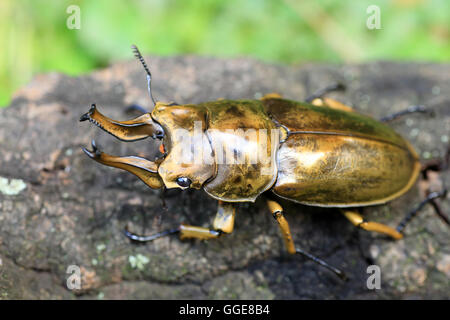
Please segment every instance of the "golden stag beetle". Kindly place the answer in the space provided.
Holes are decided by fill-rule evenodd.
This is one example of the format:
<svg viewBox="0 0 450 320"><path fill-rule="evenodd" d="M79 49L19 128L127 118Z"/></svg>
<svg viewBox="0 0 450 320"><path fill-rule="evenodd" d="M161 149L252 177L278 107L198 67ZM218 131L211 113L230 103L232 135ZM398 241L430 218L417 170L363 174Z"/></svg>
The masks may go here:
<svg viewBox="0 0 450 320"><path fill-rule="evenodd" d="M149 94L155 105L152 112L128 121L118 121L110 119L100 113L94 105L79 121L88 120L119 139L125 141L134 141L150 137L162 140L161 149L163 157L153 162L136 156L116 157L100 152L93 141L93 151L83 149L89 157L105 165L120 168L133 173L151 188L186 188L202 189L209 195L218 200L218 209L212 229L182 224L177 228L148 236L139 236L126 231L127 236L136 241L149 241L170 234L179 233L181 239L187 238L210 239L233 231L236 202L253 202L261 195L266 196L269 209L278 223L288 252L292 254L299 253L326 267L344 278L343 272L295 246L282 208L276 200L276 196L306 205L341 208L342 213L354 225L364 229L385 234L395 239L401 239L404 226L417 210L410 213L397 229L375 222L367 221L352 208L385 203L400 196L410 189L418 177L421 167L418 156L410 144L392 129L381 122L359 113L337 101L322 97L326 92L343 88L339 86L330 87L302 102L287 100L276 94L267 95L258 100L221 100L195 104L180 105L173 103L154 102L151 92L151 73L137 48L133 46L135 54L146 70ZM411 108L406 112L425 112L422 106ZM429 201L445 193L433 193L424 201ZM201 161L196 158L197 154L202 154Z"/></svg>

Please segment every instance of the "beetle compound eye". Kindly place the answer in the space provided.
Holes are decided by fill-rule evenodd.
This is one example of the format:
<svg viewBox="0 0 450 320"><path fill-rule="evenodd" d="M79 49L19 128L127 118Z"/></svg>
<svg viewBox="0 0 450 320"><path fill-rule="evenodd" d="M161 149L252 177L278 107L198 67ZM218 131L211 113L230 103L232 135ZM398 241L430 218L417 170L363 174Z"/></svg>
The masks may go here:
<svg viewBox="0 0 450 320"><path fill-rule="evenodd" d="M156 138L162 140L160 139L164 138L164 132L162 130L158 130L155 132L155 136Z"/></svg>
<svg viewBox="0 0 450 320"><path fill-rule="evenodd" d="M183 177L178 177L176 181L178 185L184 188L188 188L191 184L191 180L189 178Z"/></svg>

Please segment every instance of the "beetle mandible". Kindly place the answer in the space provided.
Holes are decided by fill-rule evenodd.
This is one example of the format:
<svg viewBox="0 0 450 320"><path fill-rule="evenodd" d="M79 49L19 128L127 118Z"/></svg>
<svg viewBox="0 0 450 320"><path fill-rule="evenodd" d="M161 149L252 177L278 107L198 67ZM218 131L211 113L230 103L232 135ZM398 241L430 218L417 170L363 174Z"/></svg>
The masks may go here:
<svg viewBox="0 0 450 320"><path fill-rule="evenodd" d="M133 46L134 54L141 62L147 74L148 93L154 104L153 111L130 121L115 121L101 114L93 104L87 113L81 116L80 121L88 120L119 139L125 141L135 141L149 137L162 140L161 150L164 156L153 161L134 156L122 157L112 156L100 151L92 141L93 151L82 148L89 157L102 164L132 172L151 188L189 188L202 189L218 202L218 210L211 229L183 224L176 228L148 236L139 236L126 231L126 235L135 241L149 241L166 235L178 233L181 238L213 239L232 232L235 219L235 206L237 202L254 202L257 196L271 194L267 199L268 208L279 225L287 251L291 254L302 254L332 271L341 277L346 277L342 271L295 246L290 230L277 197L312 206L337 207L352 224L366 230L382 233L400 240L405 223L401 223L396 229L383 224L366 220L352 208L386 203L400 196L410 189L417 179L421 167L418 156L411 145L391 128L380 121L361 114L338 101L323 97L326 92L342 88L338 85L330 87L302 102L287 100L276 94L269 94L258 100L221 100L195 104L180 105L173 103L154 102L151 90L151 74L137 47ZM443 195L441 192L428 196L426 202ZM407 112L424 112L423 107L416 107ZM415 211L404 220L409 221ZM203 154L198 162L197 154Z"/></svg>

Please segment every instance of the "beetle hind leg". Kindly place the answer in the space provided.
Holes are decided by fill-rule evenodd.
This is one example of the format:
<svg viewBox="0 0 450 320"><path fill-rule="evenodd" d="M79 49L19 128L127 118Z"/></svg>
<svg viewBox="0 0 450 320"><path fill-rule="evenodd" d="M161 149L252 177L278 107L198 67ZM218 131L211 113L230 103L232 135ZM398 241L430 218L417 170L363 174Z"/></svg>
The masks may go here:
<svg viewBox="0 0 450 320"><path fill-rule="evenodd" d="M448 225L450 225L450 221L444 213L440 211L440 208L434 200L438 198L446 198L447 194L447 190L445 189L440 192L433 192L428 195L425 200L422 201L416 208L409 212L399 224L396 229L399 232L403 232L404 229L409 221L411 221L417 214L427 203L431 203L433 206L437 215Z"/></svg>
<svg viewBox="0 0 450 320"><path fill-rule="evenodd" d="M287 250L290 254L300 254L333 272L343 280L347 279L347 278L344 272L330 265L326 262L319 258L307 252L302 249L295 246L291 233L289 225L283 214L283 210L280 204L272 200L267 199L267 204L270 211L275 219L278 223L284 240L285 246Z"/></svg>
<svg viewBox="0 0 450 320"><path fill-rule="evenodd" d="M403 234L395 229L383 224L375 222L369 221L365 221L363 217L358 213L354 211L350 210L341 210L342 214L354 225L358 227L368 231L372 231L384 234L389 236L394 239L398 240L403 238Z"/></svg>
<svg viewBox="0 0 450 320"><path fill-rule="evenodd" d="M388 122L396 119L408 114L415 113L424 113L433 114L433 111L429 109L422 105L412 105L405 109L398 112L393 113L383 117L378 121L383 122Z"/></svg>

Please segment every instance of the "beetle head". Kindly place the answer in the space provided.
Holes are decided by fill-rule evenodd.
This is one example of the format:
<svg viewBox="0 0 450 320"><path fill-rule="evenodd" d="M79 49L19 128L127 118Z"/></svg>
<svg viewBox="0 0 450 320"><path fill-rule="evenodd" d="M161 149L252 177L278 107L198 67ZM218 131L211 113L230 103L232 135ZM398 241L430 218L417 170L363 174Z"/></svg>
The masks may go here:
<svg viewBox="0 0 450 320"><path fill-rule="evenodd" d="M112 156L100 151L93 140L92 150L82 149L90 158L102 164L127 170L137 176L152 188L160 188L164 186L168 188L193 188L200 189L207 180L214 176L215 169L210 142L204 132L205 124L205 116L203 110L190 105L180 106L157 102L152 114L147 113L133 120L123 121L113 120L101 114L93 104L88 113L81 116L80 121L88 120L122 141L135 141L149 137L162 140L163 150L163 157L155 161L150 161L137 156L119 157Z"/></svg>
<svg viewBox="0 0 450 320"><path fill-rule="evenodd" d="M203 108L196 108L191 105L181 106L171 103L156 102L151 92L151 73L145 61L137 47L133 44L132 48L136 58L140 61L146 73L149 96L155 106L152 113L147 113L135 119L127 121L116 121L102 115L93 104L89 111L81 117L80 121L88 120L119 139L125 141L134 141L150 137L162 140L164 157L158 161L154 162L138 157L114 157L101 152L93 141L91 151L84 148L84 152L91 158L103 164L123 169L135 174L148 185L153 188L159 188L165 185L168 188L201 188L204 183L215 174L214 160L212 161L212 149L204 132L206 112ZM205 162L204 158L209 158Z"/></svg>
<svg viewBox="0 0 450 320"><path fill-rule="evenodd" d="M165 133L163 140L164 158L158 168L158 172L166 187L169 188L179 188L183 189L190 188L200 189L206 181L214 176L215 172L215 167L211 145L205 132L206 124L206 110L200 107L192 105L174 105L158 102L155 107L152 113L152 118L161 125Z"/></svg>

